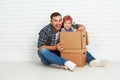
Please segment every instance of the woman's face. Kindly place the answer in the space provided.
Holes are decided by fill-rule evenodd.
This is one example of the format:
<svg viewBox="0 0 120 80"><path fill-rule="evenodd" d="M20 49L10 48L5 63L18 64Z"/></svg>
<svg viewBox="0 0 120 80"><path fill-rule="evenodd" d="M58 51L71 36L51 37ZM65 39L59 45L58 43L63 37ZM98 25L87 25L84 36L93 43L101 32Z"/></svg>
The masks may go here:
<svg viewBox="0 0 120 80"><path fill-rule="evenodd" d="M71 21L72 20L69 20L65 21L63 25L64 25L64 28L69 29L70 29L72 24Z"/></svg>

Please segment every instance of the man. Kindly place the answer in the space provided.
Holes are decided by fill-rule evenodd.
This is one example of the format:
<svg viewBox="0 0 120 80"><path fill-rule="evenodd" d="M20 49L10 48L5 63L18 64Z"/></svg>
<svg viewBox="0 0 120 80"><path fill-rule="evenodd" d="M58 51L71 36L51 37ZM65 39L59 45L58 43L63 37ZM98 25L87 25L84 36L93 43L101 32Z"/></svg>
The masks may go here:
<svg viewBox="0 0 120 80"><path fill-rule="evenodd" d="M58 42L59 34L60 31L62 26L62 15L60 13L56 12L55 12L51 14L50 18L51 20L50 19L50 24L49 24L42 29L41 30L39 33L38 46L37 45L38 49L38 54L41 59L41 61L42 63L47 65L52 64L56 64L65 66L65 68L70 70L73 71L75 69L76 65L74 62L66 60L60 57L60 51L64 50L63 49L63 45L62 47L61 43ZM91 66L104 66L103 61L101 63L101 61L96 63L96 61L94 57L87 51L87 61L90 65Z"/></svg>
<svg viewBox="0 0 120 80"><path fill-rule="evenodd" d="M70 61L68 61L60 57L60 51L64 49L63 48L59 42L58 44L59 32L62 26L62 17L60 13L56 12L52 14L51 15L51 19L50 24L46 26L42 29L41 30L39 34L38 45L38 54L41 59L42 63L47 64L45 65L53 64L64 65L66 69L68 69L72 71L73 71L76 65L74 62Z"/></svg>

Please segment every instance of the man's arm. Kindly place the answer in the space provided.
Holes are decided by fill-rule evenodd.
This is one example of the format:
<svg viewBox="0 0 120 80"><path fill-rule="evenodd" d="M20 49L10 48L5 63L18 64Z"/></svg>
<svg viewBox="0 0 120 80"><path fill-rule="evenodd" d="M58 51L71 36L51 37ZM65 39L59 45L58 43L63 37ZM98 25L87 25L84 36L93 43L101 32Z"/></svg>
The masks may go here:
<svg viewBox="0 0 120 80"><path fill-rule="evenodd" d="M84 25L80 24L78 24L78 29L77 30L81 32L85 31L86 29L86 27Z"/></svg>
<svg viewBox="0 0 120 80"><path fill-rule="evenodd" d="M61 51L63 48L61 44L59 43L56 45L52 45L54 46L47 45L48 41L48 34L46 34L46 31L45 33L42 29L39 34L38 45L37 46L39 51L41 48L47 48L49 50L54 50L52 51L56 50Z"/></svg>
<svg viewBox="0 0 120 80"><path fill-rule="evenodd" d="M86 30L86 27L84 25L80 24L74 24L73 27L75 32L79 31L82 32Z"/></svg>
<svg viewBox="0 0 120 80"><path fill-rule="evenodd" d="M50 50L55 50L56 47L54 46L49 46L47 45L48 41L48 34L43 30L41 30L39 34L38 42L37 47L39 51L41 48L46 48Z"/></svg>
<svg viewBox="0 0 120 80"><path fill-rule="evenodd" d="M40 47L38 47L38 51L39 50L42 48L47 48L49 50L54 50L52 51L57 50L57 46L51 46L43 45Z"/></svg>
<svg viewBox="0 0 120 80"><path fill-rule="evenodd" d="M41 48L47 48L49 50L54 50L52 51L57 50L61 52L63 49L63 47L61 43L59 43L55 46L50 46L44 45L38 48L39 51Z"/></svg>

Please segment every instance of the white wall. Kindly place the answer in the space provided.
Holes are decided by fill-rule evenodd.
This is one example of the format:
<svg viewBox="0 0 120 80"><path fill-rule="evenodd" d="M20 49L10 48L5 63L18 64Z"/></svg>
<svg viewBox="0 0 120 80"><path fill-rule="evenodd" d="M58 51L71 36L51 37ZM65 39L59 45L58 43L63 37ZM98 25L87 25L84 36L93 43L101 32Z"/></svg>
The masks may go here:
<svg viewBox="0 0 120 80"><path fill-rule="evenodd" d="M40 29L49 23L49 17L52 12L56 11L60 12L63 16L66 15L71 15L76 23L81 23L85 25L89 34L90 45L88 46L88 50L97 58L103 59L101 58L103 58L111 60L119 60L120 54L120 33L119 35L120 23L120 1L118 0L68 0L18 0L0 0L0 60L19 61L31 61L38 60L37 52L36 48L37 44L38 34Z"/></svg>

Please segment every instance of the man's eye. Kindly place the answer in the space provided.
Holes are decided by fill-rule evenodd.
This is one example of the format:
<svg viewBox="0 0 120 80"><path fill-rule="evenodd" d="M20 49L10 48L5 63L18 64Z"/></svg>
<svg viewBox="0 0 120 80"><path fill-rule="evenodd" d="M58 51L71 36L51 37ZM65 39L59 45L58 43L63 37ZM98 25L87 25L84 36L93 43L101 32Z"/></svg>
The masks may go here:
<svg viewBox="0 0 120 80"><path fill-rule="evenodd" d="M58 20L61 21L63 20Z"/></svg>
<svg viewBox="0 0 120 80"><path fill-rule="evenodd" d="M54 22L57 22L57 20L54 20Z"/></svg>

